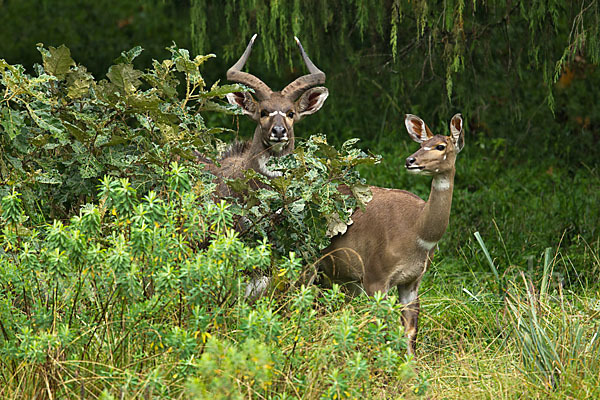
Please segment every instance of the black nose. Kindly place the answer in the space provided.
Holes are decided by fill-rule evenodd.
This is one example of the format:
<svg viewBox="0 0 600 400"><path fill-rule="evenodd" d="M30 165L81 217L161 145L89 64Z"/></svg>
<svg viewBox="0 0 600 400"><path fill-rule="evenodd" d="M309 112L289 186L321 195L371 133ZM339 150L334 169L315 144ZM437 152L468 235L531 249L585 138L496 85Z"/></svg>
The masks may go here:
<svg viewBox="0 0 600 400"><path fill-rule="evenodd" d="M406 159L406 165L405 163L406 167L407 167L415 163L416 160L415 157L410 157Z"/></svg>
<svg viewBox="0 0 600 400"><path fill-rule="evenodd" d="M280 137L283 136L286 132L286 128L283 126L274 126L272 129L272 135L273 133L276 137Z"/></svg>

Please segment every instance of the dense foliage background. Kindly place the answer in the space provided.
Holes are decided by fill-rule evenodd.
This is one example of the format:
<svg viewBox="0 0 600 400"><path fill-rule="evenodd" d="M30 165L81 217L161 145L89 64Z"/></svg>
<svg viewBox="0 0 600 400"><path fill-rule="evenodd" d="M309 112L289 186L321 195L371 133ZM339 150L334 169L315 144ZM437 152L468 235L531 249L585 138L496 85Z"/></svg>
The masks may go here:
<svg viewBox="0 0 600 400"><path fill-rule="evenodd" d="M247 0L107 1L61 0L34 2L0 0L0 181L2 240L0 273L0 397L94 397L352 398L369 397L488 398L598 398L599 365L600 179L600 98L600 5L597 0L563 1L362 0L352 1ZM466 147L459 155L451 223L421 289L423 309L416 373L406 358L395 298L346 299L339 288L302 287L325 240L324 231L333 213L344 219L352 200L323 195L340 175L357 184L356 169L368 184L408 189L426 199L431 181L403 173L404 160L416 147L404 132L404 113L419 114L436 133L447 133L450 116L461 111L466 121ZM308 163L282 159L289 180L241 205L212 204L210 179L192 161L193 148L211 154L235 137L249 138L255 127L223 101L223 94L240 87L227 85L225 73L254 33L260 34L246 68L277 91L305 71L292 36L298 36L315 64L326 73L330 95L323 109L295 128ZM269 298L252 305L243 300L242 287L256 269L273 275L279 283ZM255 219L257 228L239 238L227 231L238 214ZM347 142L359 137L358 148L383 156L378 164ZM282 222L273 215L280 207L287 207ZM325 160L331 157L340 161L332 171ZM306 182L306 167L317 172Z"/></svg>

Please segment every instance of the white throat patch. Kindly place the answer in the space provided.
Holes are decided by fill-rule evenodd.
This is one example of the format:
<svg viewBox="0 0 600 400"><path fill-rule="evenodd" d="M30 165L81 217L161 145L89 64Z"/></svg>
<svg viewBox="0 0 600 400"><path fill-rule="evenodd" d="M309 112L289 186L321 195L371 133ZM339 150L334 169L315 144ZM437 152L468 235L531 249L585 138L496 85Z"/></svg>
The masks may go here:
<svg viewBox="0 0 600 400"><path fill-rule="evenodd" d="M449 189L450 187L450 182L448 178L444 177L435 177L433 181L433 186L436 190L440 191L444 191Z"/></svg>
<svg viewBox="0 0 600 400"><path fill-rule="evenodd" d="M269 157L265 155L261 155L258 159L258 172L268 177L269 178L273 178L277 177L282 176L282 172L280 171L274 171L270 170L267 166L267 163L269 159Z"/></svg>

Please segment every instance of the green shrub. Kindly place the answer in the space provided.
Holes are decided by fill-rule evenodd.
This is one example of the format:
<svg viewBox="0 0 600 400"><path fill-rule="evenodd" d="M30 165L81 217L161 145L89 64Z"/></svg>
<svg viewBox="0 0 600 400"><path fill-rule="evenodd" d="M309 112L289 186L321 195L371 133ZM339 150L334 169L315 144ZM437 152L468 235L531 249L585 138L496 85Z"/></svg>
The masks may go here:
<svg viewBox="0 0 600 400"><path fill-rule="evenodd" d="M24 205L33 216L34 210L41 209L45 215L64 218L85 203L93 200L98 179L106 175L129 178L132 187L147 189L166 186L165 178L171 162L180 159L193 159L192 151L196 149L209 153L214 150L215 134L224 129L206 127L201 112L215 111L233 113L232 107L214 100L231 91L242 89L237 85L207 86L199 71L203 63L214 55L190 57L188 50L170 46L171 58L153 62L152 68L146 72L136 70L131 62L143 51L139 46L124 52L108 70L107 79L98 81L81 65L76 64L65 46L45 48L37 47L42 55L42 65L35 65L36 76L27 75L21 65L11 65L0 59L0 88L4 94L0 102L0 194L5 195L13 185L22 192Z"/></svg>
<svg viewBox="0 0 600 400"><path fill-rule="evenodd" d="M3 362L2 373L12 383L0 392L5 397L14 397L18 386L30 394L73 397L81 393L110 396L120 393L149 393L164 398L183 395L223 398L245 398L248 392L267 396L305 392L312 397L343 398L358 397L383 388L390 377L404 383L397 390L407 390L412 373L410 362L404 357L405 343L400 321L401 307L394 298L357 299L353 306L343 306L344 297L338 286L322 292L313 286L304 287L300 273L305 262L289 251L287 256L277 255L268 241L244 243L232 229L235 214L233 205L211 202L211 191L195 195L187 170L173 162L169 175L169 193L158 195L153 191L141 197L126 178L105 177L99 186L99 202L87 204L69 222L56 221L40 228L25 224L24 211L18 207L2 207L2 217L10 234L1 237L0 270L1 318L0 358ZM277 290L251 307L242 297L245 286L256 269L275 276ZM297 224L298 214L282 211L279 222L283 227ZM316 197L322 202L306 201L307 207L333 209L333 200ZM15 192L4 197L3 204L18 204L19 194ZM258 195L276 198L276 192L265 189ZM326 213L311 216L326 225ZM322 234L321 229L307 232L307 236ZM49 387L37 384L49 379ZM15 242L13 230L20 232ZM291 177L289 186L298 185ZM304 148L303 158L311 152Z"/></svg>

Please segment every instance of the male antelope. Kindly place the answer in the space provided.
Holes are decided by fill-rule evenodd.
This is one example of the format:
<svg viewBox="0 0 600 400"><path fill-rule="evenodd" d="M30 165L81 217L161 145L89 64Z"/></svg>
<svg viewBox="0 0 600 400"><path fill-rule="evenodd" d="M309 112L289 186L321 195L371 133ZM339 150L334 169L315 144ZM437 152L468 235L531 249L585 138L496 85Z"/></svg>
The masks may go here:
<svg viewBox="0 0 600 400"><path fill-rule="evenodd" d="M306 54L298 38L295 39L310 74L299 77L279 92L274 92L258 78L251 74L241 71L248 58L257 35L255 34L251 39L240 59L227 71L227 78L232 81L244 84L254 90L257 100L248 92L239 92L228 94L227 98L230 103L241 107L242 111L257 123L253 139L247 142L233 144L220 161L221 166L210 168L216 177L232 179L242 177L245 170L252 169L270 178L278 176L277 172L269 170L266 164L271 156L281 156L291 153L294 148L294 135L293 124L307 115L313 114L321 108L328 95L327 87L312 87L325 82L325 74L316 67ZM218 190L221 197L233 195L225 184L221 183Z"/></svg>
<svg viewBox="0 0 600 400"><path fill-rule="evenodd" d="M358 210L352 217L354 223L348 227L346 233L333 239L331 245L323 252L327 255L321 267L332 280L340 282L360 282L368 296L378 292L386 293L394 286L398 288L400 302L405 305L402 315L406 333L409 340L409 353L413 354L418 328L419 300L418 291L421 280L429 266L437 243L442 237L448 225L451 206L456 156L464 146L463 123L461 115L457 113L450 122L450 136L434 135L420 117L408 114L405 118L405 124L411 138L421 144L421 148L405 160L408 172L433 176L430 195L427 203L412 193L402 190L371 187L373 197L364 210Z"/></svg>
<svg viewBox="0 0 600 400"><path fill-rule="evenodd" d="M242 111L257 123L253 139L243 143L234 143L221 158L219 167L200 157L201 161L205 162L210 170L218 179L217 196L222 197L235 195L222 179L234 179L242 177L245 170L252 169L270 178L280 175L277 171L270 171L267 167L268 158L290 154L294 148L294 123L319 110L328 96L328 89L322 86L314 87L325 82L325 74L314 65L305 52L298 38L294 37L298 46L309 73L296 79L279 92L274 92L258 78L251 74L241 71L248 58L257 35L255 34L251 39L240 59L227 71L227 78L232 81L244 84L254 90L257 100L248 92L239 92L228 94L227 98L230 103L241 107ZM245 297L251 299L261 296L271 281L268 277L262 276L254 279L247 285Z"/></svg>

